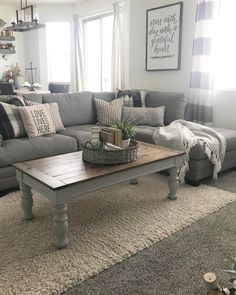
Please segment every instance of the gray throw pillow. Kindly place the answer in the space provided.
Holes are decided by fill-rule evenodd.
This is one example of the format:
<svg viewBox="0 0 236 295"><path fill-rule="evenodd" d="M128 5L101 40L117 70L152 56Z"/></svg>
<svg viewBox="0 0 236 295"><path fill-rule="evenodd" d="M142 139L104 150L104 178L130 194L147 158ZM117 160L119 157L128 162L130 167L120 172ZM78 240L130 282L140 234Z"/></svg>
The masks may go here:
<svg viewBox="0 0 236 295"><path fill-rule="evenodd" d="M156 127L165 125L164 124L164 116L165 106L160 106L162 107L150 108L145 108L141 107L137 108L123 107L123 115L122 120L127 121L133 122L138 125L147 125Z"/></svg>

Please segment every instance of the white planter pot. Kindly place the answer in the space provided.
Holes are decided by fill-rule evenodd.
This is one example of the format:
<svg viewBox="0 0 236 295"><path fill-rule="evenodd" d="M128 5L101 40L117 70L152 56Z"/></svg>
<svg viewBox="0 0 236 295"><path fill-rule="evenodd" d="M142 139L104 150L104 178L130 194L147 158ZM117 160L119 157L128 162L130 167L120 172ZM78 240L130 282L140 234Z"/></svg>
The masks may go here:
<svg viewBox="0 0 236 295"><path fill-rule="evenodd" d="M126 140L122 140L122 148L128 148L130 143L130 139L124 139Z"/></svg>

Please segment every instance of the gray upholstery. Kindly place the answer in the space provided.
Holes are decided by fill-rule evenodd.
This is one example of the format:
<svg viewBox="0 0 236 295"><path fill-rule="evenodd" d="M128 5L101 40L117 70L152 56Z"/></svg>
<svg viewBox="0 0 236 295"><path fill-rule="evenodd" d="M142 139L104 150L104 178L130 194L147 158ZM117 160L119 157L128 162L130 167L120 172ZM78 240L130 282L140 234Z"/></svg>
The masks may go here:
<svg viewBox="0 0 236 295"><path fill-rule="evenodd" d="M77 92L79 93L57 94L47 94L43 95L43 103L47 103L56 102L58 103L60 113L64 127L85 124L90 124L95 123L96 118L94 104L92 94L91 92Z"/></svg>
<svg viewBox="0 0 236 295"><path fill-rule="evenodd" d="M4 140L1 148L0 149L0 167L6 167L14 163L50 156L64 153L73 152L77 150L77 143L74 138L56 134L46 136L42 136L29 139L30 138L24 138Z"/></svg>
<svg viewBox="0 0 236 295"><path fill-rule="evenodd" d="M24 94L22 95L24 99L32 101L39 103L42 103L42 100L43 94L33 93L35 92L29 92L31 93Z"/></svg>
<svg viewBox="0 0 236 295"><path fill-rule="evenodd" d="M88 125L84 125L72 126L68 127L64 130L59 133L73 138L76 139L78 147L78 150L82 150L85 143L87 141L91 138L91 127L96 125L93 124L86 124Z"/></svg>
<svg viewBox="0 0 236 295"><path fill-rule="evenodd" d="M152 139L153 134L156 129L156 127L144 126L140 126L142 125L135 127L136 135L136 139L139 141L143 141L145 142L154 144L153 140Z"/></svg>
<svg viewBox="0 0 236 295"><path fill-rule="evenodd" d="M115 99L115 93L113 92L94 92L93 94L93 98L95 97L99 99L102 99L108 102L109 102Z"/></svg>
<svg viewBox="0 0 236 295"><path fill-rule="evenodd" d="M226 151L236 150L236 130L225 129L221 128L212 128L221 134L226 140ZM198 160L207 159L207 157L204 152L203 146L199 145L197 145L191 150L190 154L190 158L194 160Z"/></svg>
<svg viewBox="0 0 236 295"><path fill-rule="evenodd" d="M186 100L183 93L173 92L166 92L148 91L146 97L146 107L154 107L165 106L164 123L166 125L170 124L173 121L177 119L184 119L186 103Z"/></svg>

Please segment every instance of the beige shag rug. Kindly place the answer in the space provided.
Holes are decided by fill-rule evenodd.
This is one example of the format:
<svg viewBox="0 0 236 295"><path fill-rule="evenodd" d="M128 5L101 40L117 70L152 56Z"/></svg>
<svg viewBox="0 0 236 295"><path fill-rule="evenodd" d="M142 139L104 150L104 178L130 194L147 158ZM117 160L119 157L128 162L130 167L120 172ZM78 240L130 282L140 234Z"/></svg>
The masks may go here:
<svg viewBox="0 0 236 295"><path fill-rule="evenodd" d="M29 222L23 220L19 202L19 192L11 193L0 199L0 295L12 294L19 295L36 295L59 294L76 284L127 258L141 250L187 226L222 207L236 199L236 194L205 185L194 187L185 185L179 188L177 201L171 201L166 198L168 191L166 176L154 174L140 178L139 185L131 185L127 182L115 186L82 196L73 202L69 204L69 245L67 249L61 250L56 250L53 244L54 239L52 225L53 206L45 199L34 192L34 213L36 218Z"/></svg>

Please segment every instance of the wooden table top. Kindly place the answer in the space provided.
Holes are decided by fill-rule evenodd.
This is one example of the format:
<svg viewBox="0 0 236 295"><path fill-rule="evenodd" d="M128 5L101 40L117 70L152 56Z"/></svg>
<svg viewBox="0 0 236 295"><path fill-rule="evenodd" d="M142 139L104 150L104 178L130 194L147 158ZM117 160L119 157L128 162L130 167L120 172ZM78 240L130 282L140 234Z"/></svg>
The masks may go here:
<svg viewBox="0 0 236 295"><path fill-rule="evenodd" d="M145 143L140 143L139 150L139 157L136 161L127 164L113 165L100 165L87 163L82 160L82 151L59 155L15 164L13 166L18 170L39 181L54 191L77 183L86 181L129 169L147 164L165 159L183 155L183 151L176 150Z"/></svg>

